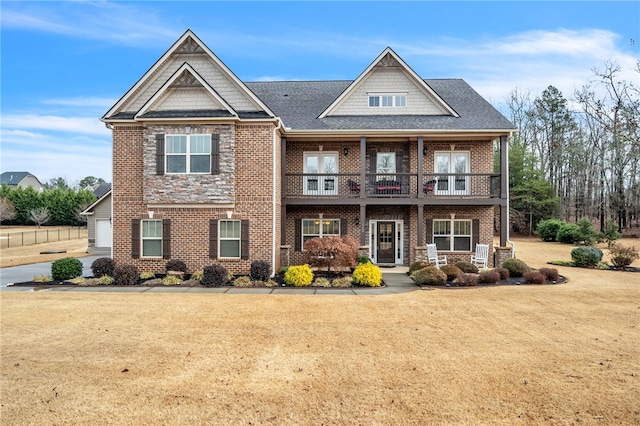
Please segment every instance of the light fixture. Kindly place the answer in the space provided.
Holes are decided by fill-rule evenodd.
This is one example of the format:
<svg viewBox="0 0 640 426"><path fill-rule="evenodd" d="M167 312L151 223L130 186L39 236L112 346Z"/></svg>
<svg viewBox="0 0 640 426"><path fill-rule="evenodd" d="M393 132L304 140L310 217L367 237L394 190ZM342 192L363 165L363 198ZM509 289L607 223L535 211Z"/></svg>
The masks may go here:
<svg viewBox="0 0 640 426"><path fill-rule="evenodd" d="M356 217L355 220L355 225L359 225L360 224L360 220L359 217Z"/></svg>
<svg viewBox="0 0 640 426"><path fill-rule="evenodd" d="M423 147L423 156L426 156L427 154L427 147Z"/></svg>
<svg viewBox="0 0 640 426"><path fill-rule="evenodd" d="M348 155L349 151L348 147L344 147L343 149L343 153L346 157Z"/></svg>
<svg viewBox="0 0 640 426"><path fill-rule="evenodd" d="M191 130L191 127L189 126L185 126L184 130L186 134L190 134Z"/></svg>

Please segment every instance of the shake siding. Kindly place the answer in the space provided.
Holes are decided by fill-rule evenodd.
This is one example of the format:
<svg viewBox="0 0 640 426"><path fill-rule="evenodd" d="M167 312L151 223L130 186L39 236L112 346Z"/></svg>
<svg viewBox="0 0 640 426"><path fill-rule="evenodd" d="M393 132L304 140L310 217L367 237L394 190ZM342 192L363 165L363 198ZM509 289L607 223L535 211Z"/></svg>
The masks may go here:
<svg viewBox="0 0 640 426"><path fill-rule="evenodd" d="M192 87L188 88L176 88L171 90L160 100L149 109L156 111L168 110L226 110L223 106L208 93L204 87Z"/></svg>

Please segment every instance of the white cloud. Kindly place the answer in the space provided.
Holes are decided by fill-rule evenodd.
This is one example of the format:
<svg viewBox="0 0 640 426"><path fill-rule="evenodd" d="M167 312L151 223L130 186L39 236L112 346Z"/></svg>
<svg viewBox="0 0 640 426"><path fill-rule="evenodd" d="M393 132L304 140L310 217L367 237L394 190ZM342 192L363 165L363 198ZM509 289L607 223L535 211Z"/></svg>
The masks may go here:
<svg viewBox="0 0 640 426"><path fill-rule="evenodd" d="M2 115L2 129L16 130L35 129L59 132L67 132L92 135L106 136L110 135L110 130L106 128L104 124L94 117L63 117L51 115L23 114L25 115L15 114Z"/></svg>
<svg viewBox="0 0 640 426"><path fill-rule="evenodd" d="M64 106L90 108L98 108L105 111L115 104L118 98L85 97L77 97L73 98L60 98L46 99L41 102L45 105Z"/></svg>

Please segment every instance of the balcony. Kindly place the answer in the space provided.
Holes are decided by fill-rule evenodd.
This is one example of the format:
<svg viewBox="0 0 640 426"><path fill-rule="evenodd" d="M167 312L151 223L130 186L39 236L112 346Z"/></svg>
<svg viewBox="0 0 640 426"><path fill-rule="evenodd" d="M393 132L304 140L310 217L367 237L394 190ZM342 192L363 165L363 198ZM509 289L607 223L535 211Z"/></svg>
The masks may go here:
<svg viewBox="0 0 640 426"><path fill-rule="evenodd" d="M485 199L496 198L500 196L500 174L423 174L423 182L418 182L418 175L409 173L377 174L366 173L363 186L360 174L319 174L287 173L283 185L283 197L287 199L313 199L317 200L354 199L366 198L371 199L386 199L390 198L409 199L425 199L429 200L444 199Z"/></svg>

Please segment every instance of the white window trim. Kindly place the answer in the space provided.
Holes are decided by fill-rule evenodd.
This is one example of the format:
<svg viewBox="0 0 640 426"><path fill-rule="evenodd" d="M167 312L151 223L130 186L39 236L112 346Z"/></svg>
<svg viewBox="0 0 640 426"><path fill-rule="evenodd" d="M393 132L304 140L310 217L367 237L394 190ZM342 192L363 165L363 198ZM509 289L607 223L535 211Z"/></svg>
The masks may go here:
<svg viewBox="0 0 640 426"><path fill-rule="evenodd" d="M449 237L449 249L446 250L442 249L445 251L462 253L466 253L473 249L472 247L473 239L473 219L433 219L431 232L433 240L432 243L435 243L435 237ZM457 238L468 237L470 250L454 250L454 239ZM466 235L461 234L457 235L455 233L455 229L454 222L468 222L469 224L470 234ZM436 234L435 232L436 222L450 222L450 231L449 235Z"/></svg>
<svg viewBox="0 0 640 426"><path fill-rule="evenodd" d="M235 219L220 219L217 224L218 228L218 239L217 243L218 247L218 259L241 259L242 253L242 224L241 220ZM221 226L223 222L237 222L239 225L239 234L237 238L230 238L221 236ZM238 241L238 256L221 256L221 245L220 247L222 241Z"/></svg>
<svg viewBox="0 0 640 426"><path fill-rule="evenodd" d="M396 246L395 249L395 264L400 265L404 264L404 220L370 220L369 225L369 257L374 264L378 263L377 258L378 245L377 234L377 222L395 222L395 242Z"/></svg>
<svg viewBox="0 0 640 426"><path fill-rule="evenodd" d="M140 257L147 259L155 259L163 257L163 221L160 219L142 219L140 223ZM160 237L144 237L144 222L156 222L160 223ZM160 254L156 256L146 256L144 253L144 242L151 240L155 241L160 240Z"/></svg>
<svg viewBox="0 0 640 426"><path fill-rule="evenodd" d="M205 175L211 173L211 163L212 147L211 134L170 134L165 136L165 174L172 175L196 174ZM209 154L201 153L190 153L191 139L192 136L208 136L209 140ZM169 153L167 149L167 137L179 137L184 135L186 138L186 153ZM200 156L208 155L209 159L208 164L208 171L202 172L191 172L190 167L191 163L190 159L191 155L202 155ZM183 154L186 158L185 172L169 172L169 164L168 160L170 156L182 156Z"/></svg>
<svg viewBox="0 0 640 426"><path fill-rule="evenodd" d="M407 106L408 102L408 93L368 93L367 100L367 104L369 108L403 108ZM383 97L392 97L392 105L383 106ZM378 105L371 105L371 98L378 98ZM402 98L400 97L404 98L404 105L397 105L398 98Z"/></svg>
<svg viewBox="0 0 640 426"><path fill-rule="evenodd" d="M321 238L331 236L342 236L341 221L339 218L301 218L301 230L300 234L302 251L304 250L305 237L313 236L315 238ZM319 221L319 234L304 234L304 221ZM336 234L331 233L331 234L323 232L323 221L337 221L338 225L338 233Z"/></svg>
<svg viewBox="0 0 640 426"><path fill-rule="evenodd" d="M303 183L303 195L316 195L320 196L329 195L338 195L338 185L339 159L340 157L338 151L303 151L303 173L306 175L314 175L307 170L307 158L311 156L316 156L320 157L329 156L334 156L336 167L335 176L317 176L317 190L312 190L308 189L308 182L311 176L304 176ZM330 181L333 185L333 189L324 189ZM319 171L317 174L321 175L326 174ZM320 171L320 163L319 161L318 166Z"/></svg>

